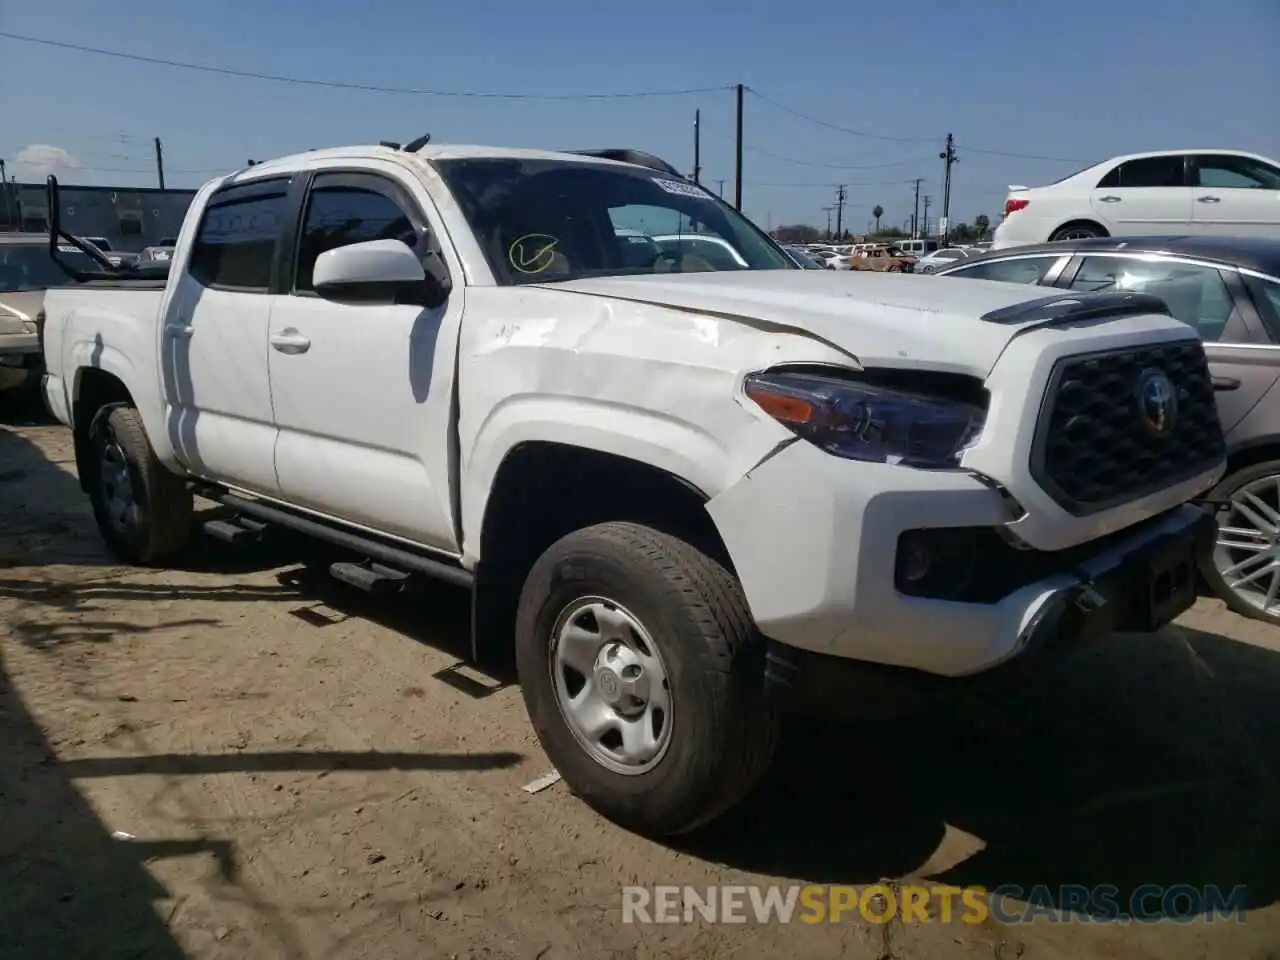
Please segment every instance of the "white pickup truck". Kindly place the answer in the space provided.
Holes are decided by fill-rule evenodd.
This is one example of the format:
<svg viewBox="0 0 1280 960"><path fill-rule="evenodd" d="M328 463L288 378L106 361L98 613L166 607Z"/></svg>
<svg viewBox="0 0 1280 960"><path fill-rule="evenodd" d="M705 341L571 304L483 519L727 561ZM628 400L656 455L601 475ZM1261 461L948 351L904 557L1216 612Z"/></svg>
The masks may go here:
<svg viewBox="0 0 1280 960"><path fill-rule="evenodd" d="M1193 557L1214 524L1194 500L1223 474L1224 446L1201 342L1155 298L1137 294L1053 295L1008 284L800 270L766 235L722 201L650 156L428 145L322 149L253 166L204 185L191 205L166 277L134 272L48 292L41 317L48 407L73 430L79 474L108 545L126 561L162 565L189 542L194 493L230 506L239 519L212 523L207 532L235 541L283 527L325 540L350 554L331 573L366 590L397 590L420 576L445 578L473 590L474 654L513 647L526 705L544 749L571 789L608 817L651 836L691 830L730 808L768 768L780 713L888 706L919 691L942 695L1014 676L1042 652L1114 629L1154 631L1193 603ZM741 255L732 267L634 242L636 235L712 235Z"/></svg>

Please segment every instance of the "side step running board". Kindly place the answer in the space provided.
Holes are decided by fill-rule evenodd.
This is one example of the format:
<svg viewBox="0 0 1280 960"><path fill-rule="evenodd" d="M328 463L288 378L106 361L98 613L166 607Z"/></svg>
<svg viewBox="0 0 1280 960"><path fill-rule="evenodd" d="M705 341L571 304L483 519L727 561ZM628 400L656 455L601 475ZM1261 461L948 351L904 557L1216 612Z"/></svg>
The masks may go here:
<svg viewBox="0 0 1280 960"><path fill-rule="evenodd" d="M277 507L235 495L217 487L200 484L194 490L201 496L219 503L242 515L235 522L243 525L247 521L258 526L275 525L327 542L355 554L369 558L372 564L390 574L402 572L418 574L467 588L473 587L474 579L471 572L455 564L436 559ZM358 578L367 578L367 574L353 574Z"/></svg>
<svg viewBox="0 0 1280 960"><path fill-rule="evenodd" d="M397 593L403 591L409 580L409 574L377 563L336 562L330 566L329 573L337 580L367 592L377 594Z"/></svg>
<svg viewBox="0 0 1280 960"><path fill-rule="evenodd" d="M221 541L234 544L255 543L260 541L266 528L266 524L254 520L248 517L235 517L227 519L209 521L202 525L205 533Z"/></svg>

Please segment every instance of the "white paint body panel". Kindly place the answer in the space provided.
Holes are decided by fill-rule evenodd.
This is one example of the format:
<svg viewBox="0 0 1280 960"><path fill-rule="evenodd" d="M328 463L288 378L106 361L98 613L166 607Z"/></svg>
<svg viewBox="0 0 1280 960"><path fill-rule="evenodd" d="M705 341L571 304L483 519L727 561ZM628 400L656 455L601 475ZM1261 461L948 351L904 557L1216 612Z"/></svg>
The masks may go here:
<svg viewBox="0 0 1280 960"><path fill-rule="evenodd" d="M1252 159L1279 169L1280 162L1261 155L1231 149L1189 149L1133 154L1111 158L1051 185L1011 188L1006 199L1027 199L1029 205L1005 217L994 232L992 250L1046 242L1058 228L1074 221L1091 221L1102 226L1110 236L1209 235L1280 237L1280 192L1274 190L1194 187L1161 187L1097 188L1097 184L1116 167L1129 160L1167 156L1232 155Z"/></svg>
<svg viewBox="0 0 1280 960"><path fill-rule="evenodd" d="M393 177L425 210L455 284L444 309L342 305L310 296L247 295L203 290L185 272L186 252L215 180L197 195L179 240L165 294L109 290L56 290L49 295L47 396L58 418L71 423L79 376L94 366L119 376L134 397L158 454L170 466L456 557L469 569L480 563L480 535L495 478L508 453L523 442L560 442L658 466L701 490L739 572L753 613L767 635L800 648L949 675L977 672L1016 654L1016 636L1063 577L1033 584L994 606L905 599L893 587L893 557L899 532L912 527L996 525L1011 521L1002 496L974 472L1002 483L1028 511L1012 528L1025 542L1047 551L1084 543L1174 507L1217 479L1210 474L1140 501L1087 517L1069 517L1034 484L1027 469L1031 438L1049 370L1059 356L1187 337L1187 327L1165 316L1134 316L1055 329L1037 317L1013 326L977 319L989 311L1043 297L1044 290L983 281L941 285L926 277L793 270L608 278L512 287L499 286L453 199L426 158L470 155L559 156L540 152L430 146L417 155L381 148L323 150L256 166L226 179L236 183L308 169L357 168ZM781 362L962 372L986 381L992 395L987 429L958 472L928 471L842 460L799 440L742 396L743 377ZM308 341L301 353L271 346L282 333ZM189 336L166 337L175 322L193 328Z"/></svg>

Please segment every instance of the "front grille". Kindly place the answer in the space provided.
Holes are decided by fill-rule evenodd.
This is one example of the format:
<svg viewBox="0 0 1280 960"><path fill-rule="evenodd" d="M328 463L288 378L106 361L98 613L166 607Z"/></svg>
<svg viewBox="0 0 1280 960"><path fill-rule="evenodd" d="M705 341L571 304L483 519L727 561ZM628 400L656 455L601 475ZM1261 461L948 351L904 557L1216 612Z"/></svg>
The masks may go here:
<svg viewBox="0 0 1280 960"><path fill-rule="evenodd" d="M1209 470L1223 458L1225 445L1204 348L1198 339L1141 348L1063 358L1051 374L1034 440L1031 464L1032 476L1056 502L1075 515L1085 515L1140 498ZM1163 372L1174 389L1177 411L1166 433L1158 435L1146 425L1139 397L1140 385L1151 370Z"/></svg>

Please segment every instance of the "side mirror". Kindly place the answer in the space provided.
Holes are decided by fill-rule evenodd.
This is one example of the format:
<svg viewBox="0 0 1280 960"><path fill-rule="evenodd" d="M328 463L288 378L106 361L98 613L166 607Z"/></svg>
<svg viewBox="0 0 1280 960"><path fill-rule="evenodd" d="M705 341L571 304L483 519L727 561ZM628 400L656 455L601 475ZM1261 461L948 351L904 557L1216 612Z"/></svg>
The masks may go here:
<svg viewBox="0 0 1280 960"><path fill-rule="evenodd" d="M400 240L386 239L353 244L325 251L317 258L313 271L313 286L317 294L327 299L352 302L397 303L410 303L431 308L441 305L448 296L447 284L425 269L418 254Z"/></svg>

